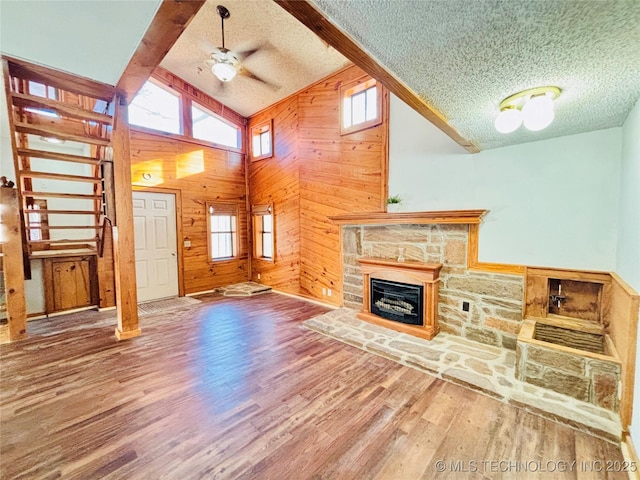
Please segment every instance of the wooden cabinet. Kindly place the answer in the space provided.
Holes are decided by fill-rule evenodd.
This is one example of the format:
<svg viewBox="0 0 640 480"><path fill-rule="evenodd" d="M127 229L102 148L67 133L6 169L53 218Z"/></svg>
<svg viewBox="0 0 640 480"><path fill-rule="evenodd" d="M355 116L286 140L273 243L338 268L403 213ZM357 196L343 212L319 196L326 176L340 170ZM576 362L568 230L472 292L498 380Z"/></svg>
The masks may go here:
<svg viewBox="0 0 640 480"><path fill-rule="evenodd" d="M45 300L46 312L49 313L96 305L98 301L96 270L96 256L88 255L86 256L74 256L46 258L44 262L44 272Z"/></svg>

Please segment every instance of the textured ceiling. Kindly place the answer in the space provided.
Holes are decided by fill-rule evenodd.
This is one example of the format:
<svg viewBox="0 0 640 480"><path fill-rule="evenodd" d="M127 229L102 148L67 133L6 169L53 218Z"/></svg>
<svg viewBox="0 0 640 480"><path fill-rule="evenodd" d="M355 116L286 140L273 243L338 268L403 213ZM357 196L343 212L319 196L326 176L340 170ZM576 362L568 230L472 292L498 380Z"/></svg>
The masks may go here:
<svg viewBox="0 0 640 480"><path fill-rule="evenodd" d="M483 149L493 148L621 125L640 95L640 1L633 0L311 0L321 12L364 48L374 58L447 118L449 123L464 137ZM506 135L498 133L493 125L501 99L524 89L544 85L556 85L563 91L556 103L556 119L551 126L541 132L530 132L523 128Z"/></svg>
<svg viewBox="0 0 640 480"><path fill-rule="evenodd" d="M348 60L321 40L271 0L209 0L192 21L162 62L161 66L179 76L244 116L248 116L265 108L348 64ZM238 76L223 86L204 63L214 49L221 46L220 18L216 10L218 3L229 9L231 16L225 23L225 46L234 52L250 50L260 46L259 51L249 57L241 64L252 73L268 82L268 85L248 77Z"/></svg>
<svg viewBox="0 0 640 480"><path fill-rule="evenodd" d="M0 0L0 51L4 54L62 70L113 85L117 83L160 5L160 0L108 0L72 1Z"/></svg>

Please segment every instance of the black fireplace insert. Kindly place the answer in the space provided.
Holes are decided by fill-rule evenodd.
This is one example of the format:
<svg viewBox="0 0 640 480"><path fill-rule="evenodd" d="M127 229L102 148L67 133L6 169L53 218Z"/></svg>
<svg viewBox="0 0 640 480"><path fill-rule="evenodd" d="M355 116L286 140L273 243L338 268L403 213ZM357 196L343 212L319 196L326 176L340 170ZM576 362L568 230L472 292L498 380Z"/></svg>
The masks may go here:
<svg viewBox="0 0 640 480"><path fill-rule="evenodd" d="M370 283L370 311L375 314L386 319L413 325L424 325L423 320L423 286L414 285L371 278Z"/></svg>

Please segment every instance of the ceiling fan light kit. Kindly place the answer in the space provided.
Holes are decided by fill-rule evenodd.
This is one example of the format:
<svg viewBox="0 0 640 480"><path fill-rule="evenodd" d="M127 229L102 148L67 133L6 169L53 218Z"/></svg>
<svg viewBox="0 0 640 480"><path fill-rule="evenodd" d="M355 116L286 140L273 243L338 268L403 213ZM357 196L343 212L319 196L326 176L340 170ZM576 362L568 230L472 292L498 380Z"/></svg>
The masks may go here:
<svg viewBox="0 0 640 480"><path fill-rule="evenodd" d="M223 61L218 61L212 65L211 69L214 74L219 80L223 82L227 82L231 80L236 76L237 72L236 68L230 61L225 60Z"/></svg>
<svg viewBox="0 0 640 480"><path fill-rule="evenodd" d="M216 6L217 12L221 19L222 46L215 49L205 61L208 66L210 66L212 73L223 83L229 82L239 75L251 78L263 83L268 84L269 83L249 71L246 67L242 66L241 63L260 49L256 48L244 51L231 51L225 47L225 33L224 26L225 20L229 19L231 15L228 9L221 5Z"/></svg>
<svg viewBox="0 0 640 480"><path fill-rule="evenodd" d="M552 123L555 117L553 101L560 96L560 88L553 86L546 86L529 89L519 92L504 99L499 105L500 111L495 121L495 127L498 132L503 133L510 133L518 129L522 123L529 131L538 131L544 129Z"/></svg>

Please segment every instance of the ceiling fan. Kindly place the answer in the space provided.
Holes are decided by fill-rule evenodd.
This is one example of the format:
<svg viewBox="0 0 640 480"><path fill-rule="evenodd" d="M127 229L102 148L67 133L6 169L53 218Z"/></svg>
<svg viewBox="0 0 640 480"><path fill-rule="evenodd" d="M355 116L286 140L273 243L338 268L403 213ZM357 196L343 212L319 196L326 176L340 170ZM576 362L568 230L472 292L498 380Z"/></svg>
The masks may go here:
<svg viewBox="0 0 640 480"><path fill-rule="evenodd" d="M233 52L225 47L224 24L225 20L230 17L230 13L228 9L221 5L217 5L217 11L221 19L222 43L222 47L216 48L205 62L210 67L213 74L222 82L229 82L238 75L249 77L269 85L269 82L265 81L254 74L241 65L241 62L258 51L259 48L252 49L244 51Z"/></svg>

